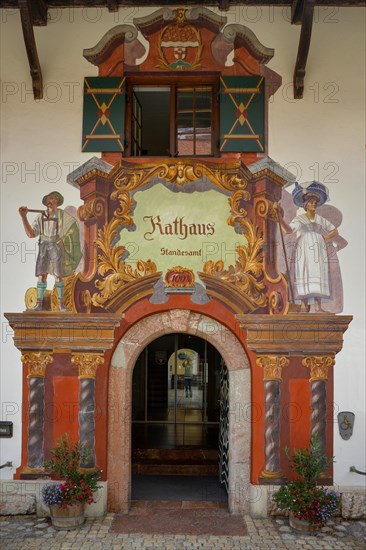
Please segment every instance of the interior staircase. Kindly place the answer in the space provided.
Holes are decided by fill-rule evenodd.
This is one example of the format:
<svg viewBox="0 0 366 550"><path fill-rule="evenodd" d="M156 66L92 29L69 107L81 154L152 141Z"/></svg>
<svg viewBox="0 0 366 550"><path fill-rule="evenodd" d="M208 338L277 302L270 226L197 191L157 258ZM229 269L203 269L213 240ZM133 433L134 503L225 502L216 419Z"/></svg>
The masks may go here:
<svg viewBox="0 0 366 550"><path fill-rule="evenodd" d="M200 449L196 447L190 448L186 446L184 448L164 449L133 449L132 456L132 473L144 475L166 475L209 476L214 476L218 475L218 449Z"/></svg>

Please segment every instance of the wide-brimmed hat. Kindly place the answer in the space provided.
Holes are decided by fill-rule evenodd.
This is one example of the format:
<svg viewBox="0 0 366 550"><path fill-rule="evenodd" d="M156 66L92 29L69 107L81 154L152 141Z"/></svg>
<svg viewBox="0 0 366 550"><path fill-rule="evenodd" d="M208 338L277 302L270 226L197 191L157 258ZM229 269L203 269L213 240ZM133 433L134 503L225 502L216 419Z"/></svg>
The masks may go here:
<svg viewBox="0 0 366 550"><path fill-rule="evenodd" d="M300 184L297 182L295 182L295 188L292 193L293 201L296 205L300 207L304 207L305 203L310 199L315 198L318 202L319 206L323 204L329 200L329 192L326 186L321 183L316 181L307 182Z"/></svg>
<svg viewBox="0 0 366 550"><path fill-rule="evenodd" d="M64 201L64 197L58 192L57 191L53 191L44 196L42 200L42 204L46 206L47 206L47 199L52 195L56 196L58 202L58 206L60 206L62 205Z"/></svg>

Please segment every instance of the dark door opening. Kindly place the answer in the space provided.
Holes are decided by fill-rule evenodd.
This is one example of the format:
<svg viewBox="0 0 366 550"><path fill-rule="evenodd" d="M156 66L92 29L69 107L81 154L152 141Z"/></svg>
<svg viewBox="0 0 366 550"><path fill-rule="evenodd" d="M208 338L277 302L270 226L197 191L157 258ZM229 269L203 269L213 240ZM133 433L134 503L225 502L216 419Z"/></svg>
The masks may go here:
<svg viewBox="0 0 366 550"><path fill-rule="evenodd" d="M134 367L132 393L133 404L132 413L132 471L134 475L165 476L205 476L208 483L210 475L218 485L219 467L223 459L219 455L219 438L222 427L220 420L221 387L220 383L223 367L222 357L210 343L198 337L185 334L171 334L159 338L147 346L140 355ZM171 480L164 484L173 484Z"/></svg>

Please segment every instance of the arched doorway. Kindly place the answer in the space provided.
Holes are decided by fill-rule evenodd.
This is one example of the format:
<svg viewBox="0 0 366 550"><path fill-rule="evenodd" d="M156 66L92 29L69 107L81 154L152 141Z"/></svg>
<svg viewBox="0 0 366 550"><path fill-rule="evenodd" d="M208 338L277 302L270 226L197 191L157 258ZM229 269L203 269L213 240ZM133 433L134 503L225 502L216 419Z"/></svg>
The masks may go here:
<svg viewBox="0 0 366 550"><path fill-rule="evenodd" d="M132 381L132 499L210 500L219 501L227 500L228 480L228 377L225 362L214 346L199 336L183 333L173 333L159 337L146 346L136 361Z"/></svg>
<svg viewBox="0 0 366 550"><path fill-rule="evenodd" d="M174 333L186 334L198 337L210 343L222 357L227 367L229 382L229 400L230 404L228 437L229 443L229 456L228 505L231 513L249 512L250 459L251 433L250 402L251 398L249 361L242 345L233 332L219 322L207 316L186 309L173 309L166 312L158 313L142 319L134 324L119 341L111 360L109 376L108 401L108 446L107 453L108 475L108 510L113 511L128 511L131 499L131 478L132 462L131 458L132 438L132 394L133 370L142 351L152 342L162 336Z"/></svg>

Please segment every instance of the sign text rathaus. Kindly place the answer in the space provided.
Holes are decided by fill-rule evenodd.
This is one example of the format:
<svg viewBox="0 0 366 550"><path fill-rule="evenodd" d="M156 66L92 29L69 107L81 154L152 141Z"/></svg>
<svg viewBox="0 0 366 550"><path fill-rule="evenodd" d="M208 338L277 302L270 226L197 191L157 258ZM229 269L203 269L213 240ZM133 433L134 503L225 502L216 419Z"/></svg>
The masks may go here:
<svg viewBox="0 0 366 550"><path fill-rule="evenodd" d="M184 223L184 216L180 217L177 217L169 223L162 223L160 215L156 216L146 216L142 219L151 224L151 230L144 233L144 238L149 241L154 240L156 234L168 236L170 235L175 236L184 241L188 236L212 236L215 232L215 223Z"/></svg>

